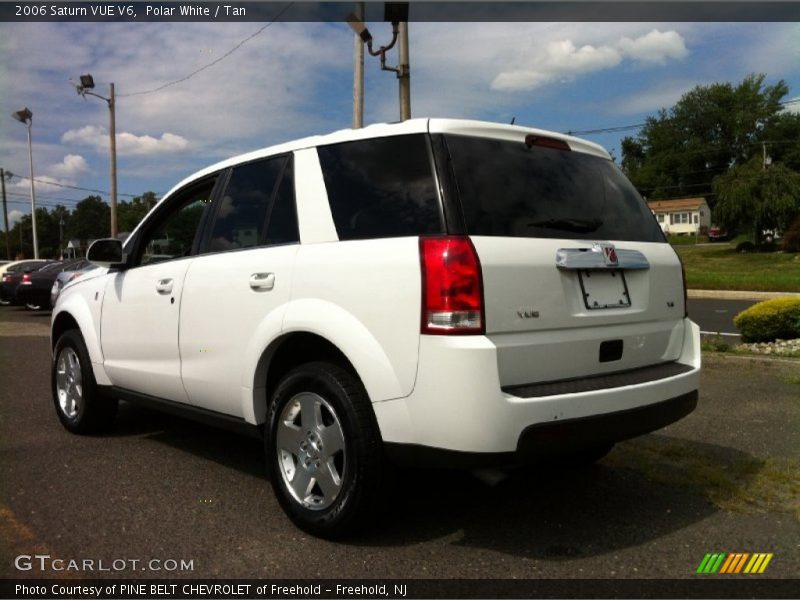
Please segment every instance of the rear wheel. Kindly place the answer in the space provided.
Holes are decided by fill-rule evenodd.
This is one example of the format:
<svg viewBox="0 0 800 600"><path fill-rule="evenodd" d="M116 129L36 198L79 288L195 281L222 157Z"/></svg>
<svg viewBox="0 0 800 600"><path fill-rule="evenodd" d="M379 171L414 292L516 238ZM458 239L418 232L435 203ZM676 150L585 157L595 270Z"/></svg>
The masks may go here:
<svg viewBox="0 0 800 600"><path fill-rule="evenodd" d="M51 371L51 379L53 398L56 412L63 426L72 433L85 434L99 432L111 426L116 415L118 403L116 399L107 398L99 392L93 373L87 349L79 330L72 329L63 333L56 343Z"/></svg>
<svg viewBox="0 0 800 600"><path fill-rule="evenodd" d="M323 537L339 537L352 532L362 525L377 504L382 467L382 444L369 400L359 380L348 371L328 363L309 363L293 370L284 377L274 393L269 416L269 434L266 438L266 453L271 475L271 482L281 506L296 525L309 533Z"/></svg>

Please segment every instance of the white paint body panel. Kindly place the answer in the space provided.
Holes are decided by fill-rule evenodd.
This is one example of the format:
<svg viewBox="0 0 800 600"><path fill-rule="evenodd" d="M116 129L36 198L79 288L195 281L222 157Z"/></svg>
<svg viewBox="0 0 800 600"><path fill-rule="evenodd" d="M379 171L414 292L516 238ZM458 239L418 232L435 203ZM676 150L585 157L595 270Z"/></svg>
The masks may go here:
<svg viewBox="0 0 800 600"><path fill-rule="evenodd" d="M126 389L178 402L187 402L188 398L181 379L181 363L178 348L178 331L181 300L184 277L194 259L187 258L148 265L110 274L105 277L107 283L102 307L101 336L105 370L114 385ZM172 280L171 293L159 293L155 287L163 280Z"/></svg>
<svg viewBox="0 0 800 600"><path fill-rule="evenodd" d="M291 245L259 248L197 256L186 274L181 305L179 343L182 381L188 396L188 402L194 406L244 419L247 408L241 404L242 367L247 361L248 342L259 332L261 323L269 323L268 338L280 332L284 314L292 285L294 262L299 246ZM271 274L275 283L272 289L253 290L249 284L251 276L256 273Z"/></svg>
<svg viewBox="0 0 800 600"><path fill-rule="evenodd" d="M513 452L523 431L530 425L584 417L641 407L676 397L698 389L700 366L700 341L698 326L687 319L681 321L681 336L679 362L694 367L691 371L681 375L642 384L581 393L528 398L517 397L502 391L497 366L497 347L485 336L448 337L442 336L421 336L419 368L414 392L407 398L374 404L384 441L427 446L455 451L486 453Z"/></svg>

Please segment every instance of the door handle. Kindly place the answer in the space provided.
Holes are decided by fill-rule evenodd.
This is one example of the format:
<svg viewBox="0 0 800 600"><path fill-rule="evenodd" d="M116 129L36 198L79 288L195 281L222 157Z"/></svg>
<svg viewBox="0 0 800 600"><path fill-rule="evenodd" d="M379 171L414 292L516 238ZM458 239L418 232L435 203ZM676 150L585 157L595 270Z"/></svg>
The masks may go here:
<svg viewBox="0 0 800 600"><path fill-rule="evenodd" d="M173 286L173 281L171 278L159 279L156 286L156 291L160 294L168 294L172 292Z"/></svg>
<svg viewBox="0 0 800 600"><path fill-rule="evenodd" d="M266 291L274 289L275 279L275 273L254 273L250 276L249 283L251 289L259 291Z"/></svg>

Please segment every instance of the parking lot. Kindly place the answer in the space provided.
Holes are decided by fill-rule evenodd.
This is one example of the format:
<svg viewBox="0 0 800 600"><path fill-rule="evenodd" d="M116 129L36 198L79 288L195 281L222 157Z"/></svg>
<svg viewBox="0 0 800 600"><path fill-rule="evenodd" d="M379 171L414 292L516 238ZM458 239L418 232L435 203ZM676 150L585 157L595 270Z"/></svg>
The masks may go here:
<svg viewBox="0 0 800 600"><path fill-rule="evenodd" d="M66 560L127 561L118 576L221 578L690 578L708 552L775 553L765 574L750 577L791 578L800 576L800 362L706 356L698 410L683 421L643 438L621 444L597 466L575 470L534 467L516 472L492 488L467 473L423 470L393 472L382 516L371 529L345 542L333 543L311 538L293 527L278 506L265 475L260 442L123 404L114 433L100 437L76 437L64 431L55 417L50 399L48 315L4 306L0 311L0 456L3 483L0 487L0 536L4 541L1 577L55 577L66 573L17 570L14 558L22 554L46 554ZM191 561L191 569L166 570L167 561ZM74 573L79 577L102 577L110 573Z"/></svg>

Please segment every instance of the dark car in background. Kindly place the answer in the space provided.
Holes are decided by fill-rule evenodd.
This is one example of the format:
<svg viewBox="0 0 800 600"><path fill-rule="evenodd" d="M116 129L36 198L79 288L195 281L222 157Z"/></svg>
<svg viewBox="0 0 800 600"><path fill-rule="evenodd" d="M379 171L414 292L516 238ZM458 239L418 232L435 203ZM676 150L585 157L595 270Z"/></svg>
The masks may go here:
<svg viewBox="0 0 800 600"><path fill-rule="evenodd" d="M52 261L42 260L31 260L18 263L9 268L3 275L0 285L0 304L7 305L15 303L15 294L17 286L21 283L24 275L34 272L49 264L53 264Z"/></svg>
<svg viewBox="0 0 800 600"><path fill-rule="evenodd" d="M50 302L53 285L59 275L63 273L73 273L85 268L91 263L83 259L72 259L50 264L32 273L25 274L15 291L15 304L23 305L32 310L45 310L51 308Z"/></svg>
<svg viewBox="0 0 800 600"><path fill-rule="evenodd" d="M98 266L86 260L82 260L71 268L74 270L65 270L59 273L54 281L50 291L50 301L49 305L51 308L55 307L56 302L63 288L72 281L92 271L99 270Z"/></svg>

